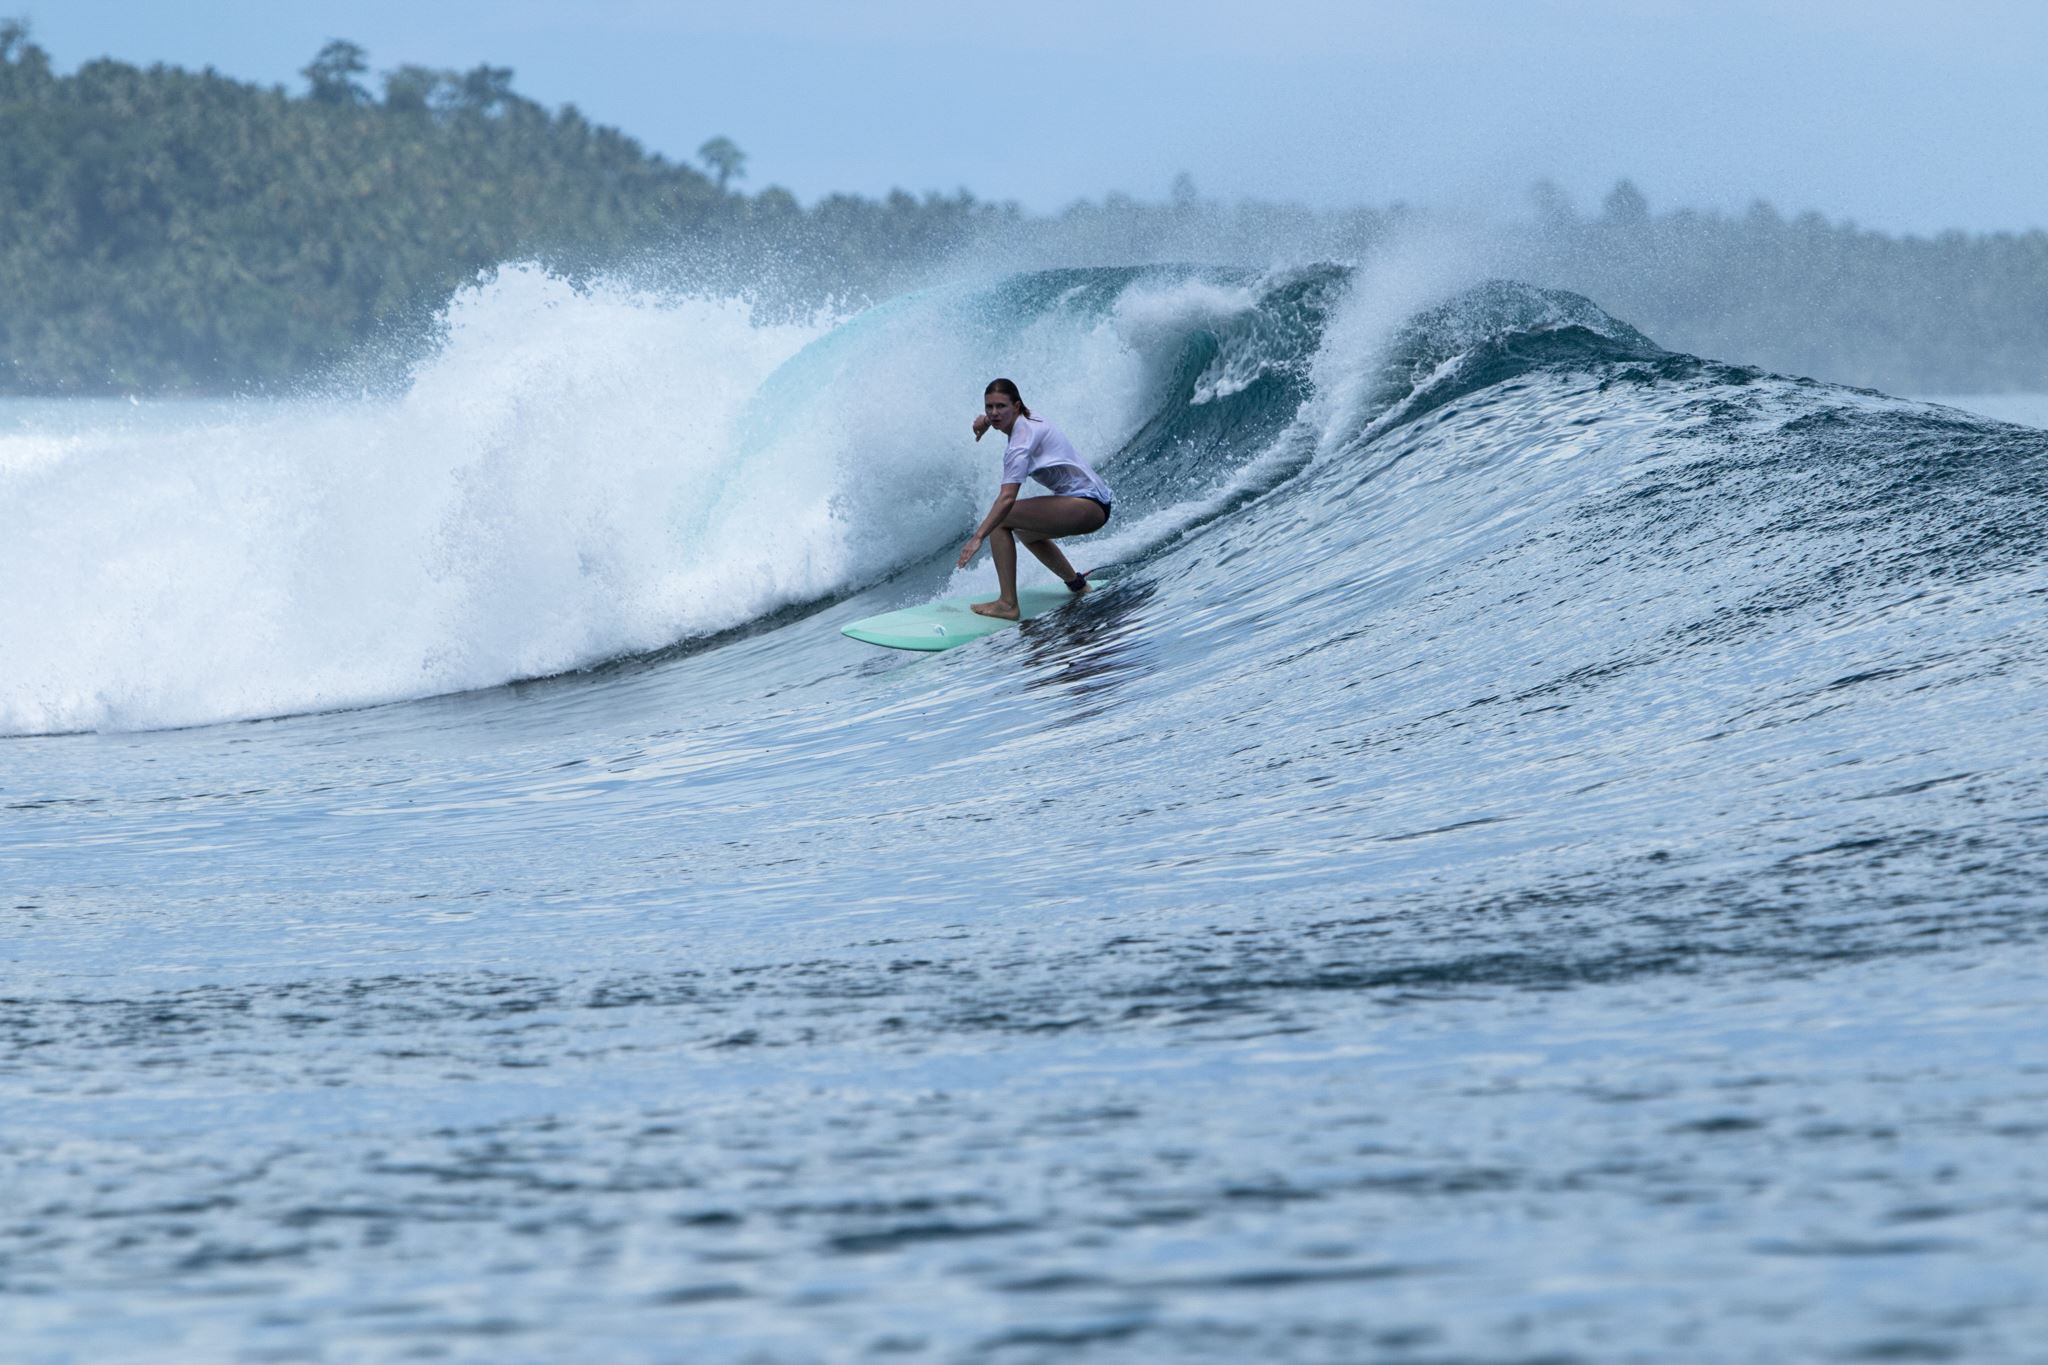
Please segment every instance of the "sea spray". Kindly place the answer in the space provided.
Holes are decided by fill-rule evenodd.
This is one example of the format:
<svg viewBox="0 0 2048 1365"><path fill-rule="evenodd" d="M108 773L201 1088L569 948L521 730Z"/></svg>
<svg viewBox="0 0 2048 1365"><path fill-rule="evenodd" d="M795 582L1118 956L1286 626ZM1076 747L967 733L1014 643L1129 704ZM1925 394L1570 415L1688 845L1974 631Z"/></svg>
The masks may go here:
<svg viewBox="0 0 2048 1365"><path fill-rule="evenodd" d="M664 301L597 288L579 291L532 268L513 267L457 297L447 317L447 341L397 402L290 402L223 406L204 420L128 421L73 438L61 460L19 461L0 472L0 576L12 586L0 608L7 658L0 670L0 732L177 725L402 699L551 673L741 620L764 591L743 565L719 567L694 556L671 531L679 499L730 478L730 426L761 378L815 333L804 326L758 326L739 301Z"/></svg>
<svg viewBox="0 0 2048 1365"><path fill-rule="evenodd" d="M577 288L532 266L509 266L456 297L442 322L443 341L397 398L263 402L128 412L54 436L29 432L0 439L0 571L17 589L0 608L0 733L155 728L376 704L556 674L735 629L788 607L829 601L955 546L992 496L996 452L967 431L987 379L1008 373L1118 480L1124 510L1168 534L1206 516L1219 488L1292 420L1318 340L1322 295L1341 286L1335 268L1300 278L1177 269L1056 271L932 289L841 319L769 323L738 299L662 296L600 282Z"/></svg>

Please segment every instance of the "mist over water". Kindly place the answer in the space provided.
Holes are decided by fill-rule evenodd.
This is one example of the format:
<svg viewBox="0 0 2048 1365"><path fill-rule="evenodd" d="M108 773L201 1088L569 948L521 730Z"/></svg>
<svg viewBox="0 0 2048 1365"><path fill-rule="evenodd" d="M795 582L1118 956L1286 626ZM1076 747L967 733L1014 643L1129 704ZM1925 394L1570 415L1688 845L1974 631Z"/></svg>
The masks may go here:
<svg viewBox="0 0 2048 1365"><path fill-rule="evenodd" d="M2048 430L1684 353L1595 298L1496 277L1484 242L1414 239L1352 263L982 262L872 307L792 322L782 310L505 268L450 307L445 341L395 396L215 405L0 408L0 867L8 984L0 993L0 1291L33 1361L180 1358L749 1361L2029 1359L2044 1330L2037 1140L2048 1125L2040 917L2048 770L2030 700L2043 684ZM1069 432L1119 494L1112 527L1068 548L1115 579L1040 622L934 657L874 651L838 634L857 617L993 582L952 557L993 491L999 451L967 433L982 384L1003 373Z"/></svg>

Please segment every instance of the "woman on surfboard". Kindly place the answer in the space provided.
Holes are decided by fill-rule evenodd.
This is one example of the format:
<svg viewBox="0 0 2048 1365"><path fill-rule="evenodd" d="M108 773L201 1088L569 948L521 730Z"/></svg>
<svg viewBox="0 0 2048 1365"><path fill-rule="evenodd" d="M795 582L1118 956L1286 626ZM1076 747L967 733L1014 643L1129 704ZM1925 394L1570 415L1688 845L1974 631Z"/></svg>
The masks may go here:
<svg viewBox="0 0 2048 1365"><path fill-rule="evenodd" d="M1013 380L998 377L989 383L984 394L984 413L973 418L972 429L977 442L991 428L1007 436L1000 490L987 514L961 550L957 564L964 569L986 539L997 570L999 591L997 600L971 604L976 613L1013 620L1019 617L1016 577L1016 545L1019 540L1075 594L1087 591L1086 575L1077 573L1053 538L1088 534L1103 528L1112 513L1113 493L1056 426L1031 414ZM1019 490L1027 477L1051 490L1051 495L1019 500Z"/></svg>

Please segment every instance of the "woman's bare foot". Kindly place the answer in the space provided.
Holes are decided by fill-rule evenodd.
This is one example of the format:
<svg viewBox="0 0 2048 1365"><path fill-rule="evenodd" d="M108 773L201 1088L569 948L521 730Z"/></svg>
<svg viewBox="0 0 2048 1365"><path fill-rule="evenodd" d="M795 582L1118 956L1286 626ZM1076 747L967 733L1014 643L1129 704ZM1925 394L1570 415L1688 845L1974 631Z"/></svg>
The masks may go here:
<svg viewBox="0 0 2048 1365"><path fill-rule="evenodd" d="M1018 606L1014 603L1007 603L999 599L995 601L972 603L971 608L976 614L1008 620L1018 620L1020 615Z"/></svg>

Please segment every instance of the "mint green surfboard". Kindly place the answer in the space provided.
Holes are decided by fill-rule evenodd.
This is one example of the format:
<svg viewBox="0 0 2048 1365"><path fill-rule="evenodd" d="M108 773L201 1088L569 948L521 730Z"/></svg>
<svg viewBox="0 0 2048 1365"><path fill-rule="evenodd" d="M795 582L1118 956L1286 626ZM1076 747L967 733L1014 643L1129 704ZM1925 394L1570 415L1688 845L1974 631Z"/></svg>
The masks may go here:
<svg viewBox="0 0 2048 1365"><path fill-rule="evenodd" d="M924 651L945 650L1013 627L1019 623L980 615L970 610L970 602L993 598L992 590L975 597L948 598L865 618L842 627L843 634L856 640L891 648ZM1076 599L1064 586L1021 587L1018 594L1021 619L1031 620Z"/></svg>

